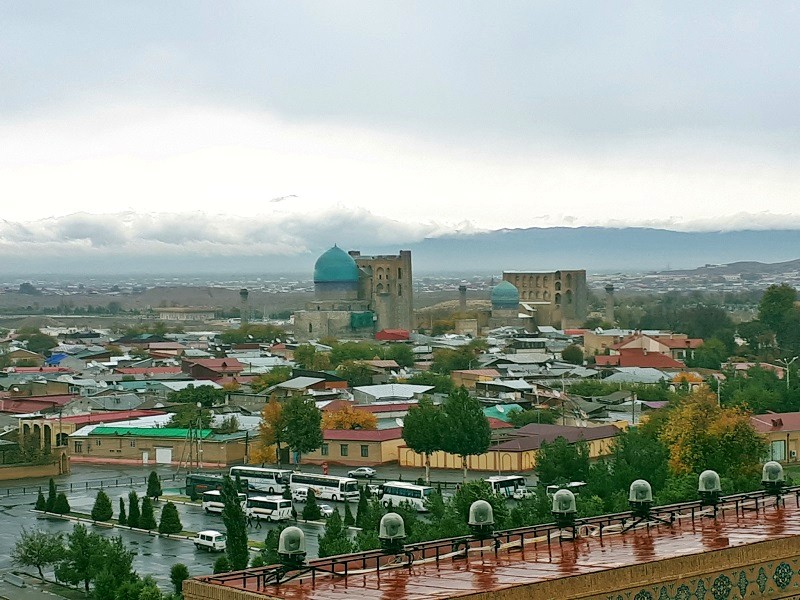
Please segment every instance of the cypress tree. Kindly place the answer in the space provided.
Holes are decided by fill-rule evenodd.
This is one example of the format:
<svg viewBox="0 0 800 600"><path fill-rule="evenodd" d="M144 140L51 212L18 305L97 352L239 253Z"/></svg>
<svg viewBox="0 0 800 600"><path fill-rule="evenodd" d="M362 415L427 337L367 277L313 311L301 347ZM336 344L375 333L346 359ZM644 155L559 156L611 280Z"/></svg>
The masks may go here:
<svg viewBox="0 0 800 600"><path fill-rule="evenodd" d="M125 507L124 498L120 496L119 501L119 510L118 523L121 525L127 525L127 520Z"/></svg>
<svg viewBox="0 0 800 600"><path fill-rule="evenodd" d="M155 519L152 500L149 496L142 499L141 511L141 515L139 523L140 528L149 530L153 530L157 528L157 524Z"/></svg>
<svg viewBox="0 0 800 600"><path fill-rule="evenodd" d="M39 490L38 496L35 504L34 509L38 511L46 511L47 503L45 498L41 490Z"/></svg>
<svg viewBox="0 0 800 600"><path fill-rule="evenodd" d="M113 510L111 502L106 492L102 489L98 491L94 505L91 512L92 519L96 521L107 521L111 519L113 515Z"/></svg>
<svg viewBox="0 0 800 600"><path fill-rule="evenodd" d="M179 514L177 508L174 503L168 501L161 512L159 527L158 526L159 533L171 534L180 533L183 529Z"/></svg>
<svg viewBox="0 0 800 600"><path fill-rule="evenodd" d="M350 503L345 498L344 507L344 526L347 527L353 526L355 524L355 520L352 511L350 507Z"/></svg>
<svg viewBox="0 0 800 600"><path fill-rule="evenodd" d="M317 503L315 494L313 489L309 489L308 492L305 506L303 507L302 516L304 520L319 520L321 517L321 512Z"/></svg>
<svg viewBox="0 0 800 600"><path fill-rule="evenodd" d="M160 480L157 473L155 471L151 471L148 478L146 496L151 498L155 500L159 498L163 493Z"/></svg>
<svg viewBox="0 0 800 600"><path fill-rule="evenodd" d="M357 512L355 521L355 525L360 528L364 529L367 522L369 509L368 496L369 490L365 487L361 487L360 490L359 499L357 507Z"/></svg>
<svg viewBox="0 0 800 600"><path fill-rule="evenodd" d="M238 498L238 491L234 482L229 476L224 476L221 493L224 505L222 513L222 518L225 525L227 538L226 549L229 566L228 570L238 570L245 569L249 561L248 541L246 516Z"/></svg>
<svg viewBox="0 0 800 600"><path fill-rule="evenodd" d="M127 524L131 527L138 528L140 524L140 512L138 496L134 490L129 493L129 512L127 518Z"/></svg>
<svg viewBox="0 0 800 600"><path fill-rule="evenodd" d="M69 514L71 510L68 500L65 494L62 492L57 495L53 508L53 512L57 514Z"/></svg>
<svg viewBox="0 0 800 600"><path fill-rule="evenodd" d="M319 548L318 553L320 558L353 552L354 546L349 538L341 517L338 511L334 511L333 515L327 520L324 533L319 539Z"/></svg>
<svg viewBox="0 0 800 600"><path fill-rule="evenodd" d="M56 485L53 478L50 477L48 487L48 495L45 508L46 512L54 512L54 508L57 495Z"/></svg>

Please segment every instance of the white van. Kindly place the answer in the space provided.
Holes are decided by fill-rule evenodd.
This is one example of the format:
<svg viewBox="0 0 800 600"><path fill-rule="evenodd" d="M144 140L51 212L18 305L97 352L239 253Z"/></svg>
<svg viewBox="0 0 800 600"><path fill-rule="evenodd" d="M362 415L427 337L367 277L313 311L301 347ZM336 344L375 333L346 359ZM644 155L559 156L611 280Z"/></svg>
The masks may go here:
<svg viewBox="0 0 800 600"><path fill-rule="evenodd" d="M299 487L292 490L292 501L299 502L303 503L307 501L308 493L308 488L303 487Z"/></svg>
<svg viewBox="0 0 800 600"><path fill-rule="evenodd" d="M197 549L204 549L209 552L216 551L226 551L226 535L218 531L212 530L205 530L198 533L194 540L194 543Z"/></svg>

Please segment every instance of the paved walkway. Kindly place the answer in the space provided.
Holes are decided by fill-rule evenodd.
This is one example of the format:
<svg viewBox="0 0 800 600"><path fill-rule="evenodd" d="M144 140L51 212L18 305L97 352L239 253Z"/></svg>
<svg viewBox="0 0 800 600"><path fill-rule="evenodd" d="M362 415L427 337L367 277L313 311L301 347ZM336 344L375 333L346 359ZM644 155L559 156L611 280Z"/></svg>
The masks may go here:
<svg viewBox="0 0 800 600"><path fill-rule="evenodd" d="M0 597L9 600L58 600L64 597L45 589L55 587L54 584L47 583L43 584L37 579L26 576L22 576L26 583L25 587L19 587L4 580L0 580Z"/></svg>

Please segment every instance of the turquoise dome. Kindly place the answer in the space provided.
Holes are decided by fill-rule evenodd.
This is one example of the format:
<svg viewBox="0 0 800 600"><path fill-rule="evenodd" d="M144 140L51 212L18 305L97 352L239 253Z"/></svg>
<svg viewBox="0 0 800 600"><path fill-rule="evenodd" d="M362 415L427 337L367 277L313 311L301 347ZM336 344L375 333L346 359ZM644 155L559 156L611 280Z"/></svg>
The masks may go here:
<svg viewBox="0 0 800 600"><path fill-rule="evenodd" d="M358 268L353 258L347 253L337 246L334 246L321 255L317 260L315 264L313 280L317 283L358 282L359 277Z"/></svg>
<svg viewBox="0 0 800 600"><path fill-rule="evenodd" d="M502 281L492 289L491 296L492 309L518 309L520 299L518 290L513 284L507 281Z"/></svg>

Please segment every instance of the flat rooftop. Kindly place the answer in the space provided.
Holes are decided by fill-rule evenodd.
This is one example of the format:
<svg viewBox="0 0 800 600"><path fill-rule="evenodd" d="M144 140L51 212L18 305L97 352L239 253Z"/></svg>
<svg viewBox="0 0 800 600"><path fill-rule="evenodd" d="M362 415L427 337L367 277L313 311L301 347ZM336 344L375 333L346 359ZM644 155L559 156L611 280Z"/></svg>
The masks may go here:
<svg viewBox="0 0 800 600"><path fill-rule="evenodd" d="M519 547L519 535L501 538L502 545L496 554L489 540L482 544L473 540L468 558L447 557L451 549L440 552L440 560L416 560L410 567L386 568L378 572L374 559L366 569L359 555L341 559L338 570L347 562L348 576L335 576L317 572L313 584L309 576L284 582L280 585L266 584L258 577L242 578L243 573L256 574L264 569L252 569L235 575L199 577L195 581L255 593L266 597L299 600L342 600L349 598L384 600L403 598L415 599L446 598L484 594L490 597L501 590L676 558L703 554L780 539L782 547L795 547L784 540L800 535L800 510L797 506L797 495L794 490L785 497L785 507L776 508L774 497L759 501L759 510L740 511L726 508L715 519L697 514L693 520L686 511L671 525L661 524L632 529L624 533L604 533L603 537L588 535L571 539L532 542L535 535L531 528L526 528L524 548ZM762 584L751 577L747 584L753 586ZM189 598L199 597L200 589L194 589ZM327 559L316 559L309 562L318 565ZM380 565L386 565L391 559L384 556Z"/></svg>

